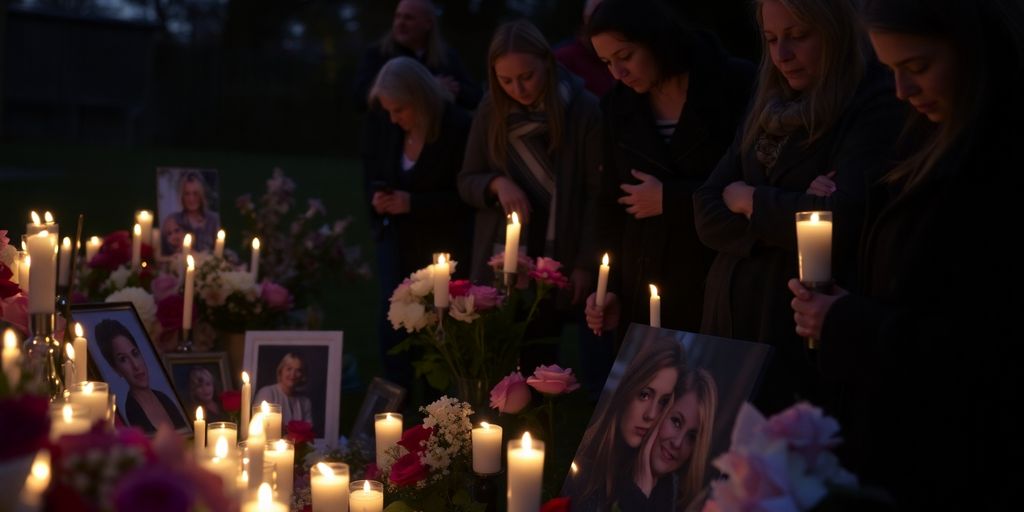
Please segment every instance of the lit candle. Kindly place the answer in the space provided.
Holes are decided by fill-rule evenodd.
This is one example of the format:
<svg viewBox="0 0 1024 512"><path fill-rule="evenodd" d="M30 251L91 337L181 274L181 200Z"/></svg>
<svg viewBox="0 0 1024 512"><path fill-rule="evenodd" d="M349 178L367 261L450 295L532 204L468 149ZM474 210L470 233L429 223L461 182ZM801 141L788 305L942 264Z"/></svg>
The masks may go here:
<svg viewBox="0 0 1024 512"><path fill-rule="evenodd" d="M241 419L239 426L240 430L239 440L245 440L248 436L248 427L249 423L252 391L249 377L247 372L243 371L241 376L242 380L241 399L241 405L240 409Z"/></svg>
<svg viewBox="0 0 1024 512"><path fill-rule="evenodd" d="M649 285L651 294L650 299L650 327L661 327L660 315L661 311L661 302L657 287L653 284Z"/></svg>
<svg viewBox="0 0 1024 512"><path fill-rule="evenodd" d="M89 420L92 423L106 419L107 414L109 389L107 383L101 382L83 381L70 385L68 403L81 405L87 409Z"/></svg>
<svg viewBox="0 0 1024 512"><path fill-rule="evenodd" d="M193 256L190 254L185 257L187 262L184 286L183 323L181 328L188 330L192 328L193 307L194 293L194 284L195 264Z"/></svg>
<svg viewBox="0 0 1024 512"><path fill-rule="evenodd" d="M295 454L294 446L292 442L284 439L278 439L270 444L270 445L265 451L266 460L275 464L276 468L276 487L279 498L283 501L290 502L293 490Z"/></svg>
<svg viewBox="0 0 1024 512"><path fill-rule="evenodd" d="M516 212L511 212L511 221L507 224L506 231L506 238L503 265L503 272L508 273L513 273L517 271L518 255L518 249L521 226Z"/></svg>
<svg viewBox="0 0 1024 512"><path fill-rule="evenodd" d="M449 287L450 275L449 264L444 254L440 254L438 258L437 262L433 269L434 297L434 304L436 308L447 308L449 305Z"/></svg>
<svg viewBox="0 0 1024 512"><path fill-rule="evenodd" d="M269 403L264 399L257 409L254 409L254 414L258 412L262 413L264 420L264 430L267 441L274 441L282 437L282 409L280 404L273 404Z"/></svg>
<svg viewBox="0 0 1024 512"><path fill-rule="evenodd" d="M30 270L29 313L44 313L53 314L55 309L56 273L56 245L55 240L45 229L27 238L27 248L32 260L32 264Z"/></svg>
<svg viewBox="0 0 1024 512"><path fill-rule="evenodd" d="M102 242L98 236L92 236L87 240L86 245L86 255L85 259L87 264L97 255L102 245Z"/></svg>
<svg viewBox="0 0 1024 512"><path fill-rule="evenodd" d="M225 230L221 229L217 232L214 249L214 257L223 257L224 246L225 242L226 234Z"/></svg>
<svg viewBox="0 0 1024 512"><path fill-rule="evenodd" d="M832 217L832 212L823 211L819 212L797 212L796 219L799 271L800 281L811 288L828 285L831 281Z"/></svg>
<svg viewBox="0 0 1024 512"><path fill-rule="evenodd" d="M83 406L64 403L62 404L55 403L50 405L50 413L51 419L49 440L54 443L61 437L65 435L75 435L84 433L89 431L91 425L88 412Z"/></svg>
<svg viewBox="0 0 1024 512"><path fill-rule="evenodd" d="M22 292L26 294L29 292L30 280L31 257L27 253L27 251L21 251L19 254L18 274L19 278L19 287Z"/></svg>
<svg viewBox="0 0 1024 512"><path fill-rule="evenodd" d="M182 247L182 254L185 255L191 254L192 251L193 237L191 233L186 233L183 238Z"/></svg>
<svg viewBox="0 0 1024 512"><path fill-rule="evenodd" d="M75 336L73 343L75 355L75 369L76 367L75 377L79 382L87 380L88 345L85 337L83 329L80 323L76 323L74 327Z"/></svg>
<svg viewBox="0 0 1024 512"><path fill-rule="evenodd" d="M49 451L44 449L37 452L33 461L30 472L24 483L21 493L21 506L28 506L28 510L35 510L43 503L43 495L49 486L51 478L50 459ZM5 500L11 497L4 497Z"/></svg>
<svg viewBox="0 0 1024 512"><path fill-rule="evenodd" d="M52 214L48 211L45 212L42 220L35 211L30 211L31 221L26 227L26 235L30 236L37 234L41 231L45 230L56 237L59 230L59 226L55 222Z"/></svg>
<svg viewBox="0 0 1024 512"><path fill-rule="evenodd" d="M606 252L602 257L602 262L599 269L599 275L596 295L595 298L595 304L600 307L604 305L607 291L608 277L610 269L609 260L609 256Z"/></svg>
<svg viewBox="0 0 1024 512"><path fill-rule="evenodd" d="M19 360L21 355L17 337L13 329L8 328L4 332L3 337L2 360L2 368L8 382L9 387L12 388L20 381L21 375L21 369Z"/></svg>
<svg viewBox="0 0 1024 512"><path fill-rule="evenodd" d="M396 445L401 439L403 425L402 420L402 415L397 413L381 413L375 415L376 460L378 467L385 466L386 449Z"/></svg>
<svg viewBox="0 0 1024 512"><path fill-rule="evenodd" d="M72 246L70 237L64 237L62 240L59 256L59 263L58 284L61 286L69 286L70 270L71 266L70 266L72 251Z"/></svg>
<svg viewBox="0 0 1024 512"><path fill-rule="evenodd" d="M482 422L478 428L473 428L471 433L472 447L472 468L475 473L487 475L501 472L502 427Z"/></svg>
<svg viewBox="0 0 1024 512"><path fill-rule="evenodd" d="M273 500L273 492L270 485L266 483L262 483L259 487L257 493L257 499L254 501L250 501L242 507L242 512L288 512L288 507L284 504Z"/></svg>
<svg viewBox="0 0 1024 512"><path fill-rule="evenodd" d="M194 425L194 452L196 460L200 460L206 450L206 423L202 406L198 406L196 410Z"/></svg>
<svg viewBox="0 0 1024 512"><path fill-rule="evenodd" d="M214 447L214 457L202 461L201 466L219 477L222 483L222 489L227 490L232 485L236 484L235 477L238 472L236 459L229 457L229 445L225 438L220 438Z"/></svg>
<svg viewBox="0 0 1024 512"><path fill-rule="evenodd" d="M65 344L66 355L66 359L63 364L64 383L65 387L70 385L79 380L75 376L75 352L72 343Z"/></svg>
<svg viewBox="0 0 1024 512"><path fill-rule="evenodd" d="M147 210L139 210L136 215L136 223L140 225L141 229L141 240L147 241L151 241L152 239L153 216L151 212Z"/></svg>
<svg viewBox="0 0 1024 512"><path fill-rule="evenodd" d="M257 413L253 417L249 425L248 437L246 441L246 454L249 459L249 486L251 490L255 489L263 480L263 469L265 445L266 439L264 429L264 421L261 414Z"/></svg>
<svg viewBox="0 0 1024 512"><path fill-rule="evenodd" d="M250 271L254 279L258 281L259 261L260 241L258 238L254 237L251 244L252 248L251 258Z"/></svg>
<svg viewBox="0 0 1024 512"><path fill-rule="evenodd" d="M382 512L384 500L383 485L380 481L362 480L350 483L349 506L349 512Z"/></svg>
<svg viewBox="0 0 1024 512"><path fill-rule="evenodd" d="M212 422L207 425L207 441L208 455L213 456L217 456L216 451L216 447L223 439L227 446L234 447L237 445L237 424L230 422Z"/></svg>
<svg viewBox="0 0 1024 512"><path fill-rule="evenodd" d="M320 462L311 468L311 486L312 512L347 512L349 507L349 468L347 464L341 463L330 463Z"/></svg>
<svg viewBox="0 0 1024 512"><path fill-rule="evenodd" d="M137 222L133 228L131 263L131 270L136 271L138 270L141 264L142 227Z"/></svg>
<svg viewBox="0 0 1024 512"><path fill-rule="evenodd" d="M532 440L527 431L520 440L509 441L508 453L507 512L536 512L540 507L544 454L544 446L542 442Z"/></svg>

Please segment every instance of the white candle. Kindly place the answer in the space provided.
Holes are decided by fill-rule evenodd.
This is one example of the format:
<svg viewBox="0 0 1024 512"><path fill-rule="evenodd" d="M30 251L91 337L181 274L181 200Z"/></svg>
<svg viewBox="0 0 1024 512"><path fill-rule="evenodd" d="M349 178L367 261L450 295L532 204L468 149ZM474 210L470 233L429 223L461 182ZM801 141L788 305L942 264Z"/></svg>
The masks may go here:
<svg viewBox="0 0 1024 512"><path fill-rule="evenodd" d="M312 512L347 512L349 507L349 468L347 464L341 463L330 463L320 462L311 468L311 486Z"/></svg>
<svg viewBox="0 0 1024 512"><path fill-rule="evenodd" d="M141 264L141 251L142 237L141 226L136 223L133 228L131 263L131 271L138 271Z"/></svg>
<svg viewBox="0 0 1024 512"><path fill-rule="evenodd" d="M240 410L241 418L239 426L240 430L239 440L245 440L248 436L248 427L249 423L252 391L249 377L247 372L243 371L242 374L241 405Z"/></svg>
<svg viewBox="0 0 1024 512"><path fill-rule="evenodd" d="M391 447L396 445L401 439L403 426L402 415L397 413L381 413L375 415L376 462L379 468L385 465L386 450Z"/></svg>
<svg viewBox="0 0 1024 512"><path fill-rule="evenodd" d="M52 215L48 210L44 214L44 218L40 219L39 215L33 210L30 214L32 222L26 225L26 235L31 236L45 230L52 234L55 238L59 230L59 226L55 222Z"/></svg>
<svg viewBox="0 0 1024 512"><path fill-rule="evenodd" d="M85 337L83 329L80 323L76 323L74 327L75 337L73 341L73 345L75 354L75 365L76 371L75 376L78 382L87 380L88 345Z"/></svg>
<svg viewBox="0 0 1024 512"><path fill-rule="evenodd" d="M12 388L20 381L21 375L21 369L19 360L21 355L17 337L13 329L8 328L4 332L3 337L2 360L2 368L8 382L9 387Z"/></svg>
<svg viewBox="0 0 1024 512"><path fill-rule="evenodd" d="M147 210L139 210L136 215L136 223L140 225L141 229L141 240L148 241L152 241L153 216L151 212Z"/></svg>
<svg viewBox="0 0 1024 512"><path fill-rule="evenodd" d="M85 259L87 264L94 258L99 251L102 245L100 238L96 236L92 236L87 240L86 245L86 254Z"/></svg>
<svg viewBox="0 0 1024 512"><path fill-rule="evenodd" d="M193 307L194 293L194 284L195 264L193 256L191 254L187 255L187 262L184 287L183 320L182 328L187 330L192 328Z"/></svg>
<svg viewBox="0 0 1024 512"><path fill-rule="evenodd" d="M796 220L800 282L814 284L828 284L831 280L832 213L827 211L820 212L797 212Z"/></svg>
<svg viewBox="0 0 1024 512"><path fill-rule="evenodd" d="M511 222L508 223L506 229L506 236L504 257L503 264L503 272L508 273L516 272L518 260L518 250L521 226L516 212L511 212Z"/></svg>
<svg viewBox="0 0 1024 512"><path fill-rule="evenodd" d="M233 447L237 446L237 424L230 422L212 422L207 425L207 447L209 456L218 456L216 453L216 448L223 438L226 446ZM232 450L228 455L235 452Z"/></svg>
<svg viewBox="0 0 1024 512"><path fill-rule="evenodd" d="M294 475L295 452L293 442L283 439L278 439L268 446L265 452L266 460L274 463L276 468L276 489L280 500L286 502L290 502L293 493Z"/></svg>
<svg viewBox="0 0 1024 512"><path fill-rule="evenodd" d="M350 483L349 506L349 512L382 512L384 503L383 484L377 481L363 480Z"/></svg>
<svg viewBox="0 0 1024 512"><path fill-rule="evenodd" d="M27 238L27 248L32 261L29 281L32 288L29 292L29 313L54 313L55 309L56 274L56 246L55 241L45 229Z"/></svg>
<svg viewBox="0 0 1024 512"><path fill-rule="evenodd" d="M254 279L258 281L259 261L260 241L258 238L254 237L251 244L252 248L251 258L250 271Z"/></svg>
<svg viewBox="0 0 1024 512"><path fill-rule="evenodd" d="M449 264L445 256L442 253L438 258L437 262L433 269L434 299L434 304L436 308L447 308L449 305L449 287L450 275Z"/></svg>
<svg viewBox="0 0 1024 512"><path fill-rule="evenodd" d="M507 512L535 512L540 508L544 455L544 446L542 442L532 440L527 431L520 440L509 441L508 453Z"/></svg>
<svg viewBox="0 0 1024 512"><path fill-rule="evenodd" d="M221 229L217 232L214 248L214 257L223 257L224 246L225 242L226 234L225 230Z"/></svg>
<svg viewBox="0 0 1024 512"><path fill-rule="evenodd" d="M64 383L65 387L69 386L79 380L75 376L75 352L72 343L65 344L66 358L63 364Z"/></svg>
<svg viewBox="0 0 1024 512"><path fill-rule="evenodd" d="M502 427L483 422L480 427L472 429L471 435L472 445L472 467L474 472L480 474L494 474L500 472L501 466Z"/></svg>
<svg viewBox="0 0 1024 512"><path fill-rule="evenodd" d="M69 388L70 393L68 401L72 404L78 404L86 408L90 422L102 421L107 417L108 397L109 392L107 383L101 382L83 381L74 384Z"/></svg>
<svg viewBox="0 0 1024 512"><path fill-rule="evenodd" d="M59 263L58 284L61 286L68 286L69 284L71 264L72 246L70 237L64 237L61 244L59 256Z"/></svg>
<svg viewBox="0 0 1024 512"><path fill-rule="evenodd" d="M162 254L162 242L160 228L154 227L151 231L151 245L153 249L154 258L155 260L160 258Z"/></svg>
<svg viewBox="0 0 1024 512"><path fill-rule="evenodd" d="M649 285L651 294L650 299L650 327L661 327L660 312L661 314L661 302L657 287L653 284Z"/></svg>
<svg viewBox="0 0 1024 512"><path fill-rule="evenodd" d="M256 408L254 408L253 413L259 412L262 413L264 420L264 430L267 441L274 441L282 438L282 409L280 404L270 404L265 400Z"/></svg>
<svg viewBox="0 0 1024 512"><path fill-rule="evenodd" d="M255 490L263 480L263 469L265 445L266 440L264 430L264 421L261 415L257 412L250 422L249 426L248 437L246 441L246 455L249 459L249 486L251 490Z"/></svg>
<svg viewBox="0 0 1024 512"><path fill-rule="evenodd" d="M42 503L44 494L49 486L51 477L50 462L50 452L44 449L37 452L32 464L30 472L21 491L20 501L22 506L27 506L29 510L36 510ZM4 497L4 499L10 499L10 497ZM17 510L21 507L15 507Z"/></svg>
<svg viewBox="0 0 1024 512"><path fill-rule="evenodd" d="M220 438L214 448L214 457L203 460L201 465L206 469L220 478L222 483L222 488L228 495L227 491L231 486L236 485L236 476L238 472L236 459L229 456L230 452L228 443L225 438Z"/></svg>
<svg viewBox="0 0 1024 512"><path fill-rule="evenodd" d="M88 411L84 407L65 403L61 404L54 404L50 406L51 425L50 428L50 441L54 443L61 437L65 435L75 435L85 433L90 429L91 423L89 419Z"/></svg>
<svg viewBox="0 0 1024 512"><path fill-rule="evenodd" d="M194 430L194 454L196 460L200 460L203 456L206 450L206 423L202 406L198 406L195 413Z"/></svg>
<svg viewBox="0 0 1024 512"><path fill-rule="evenodd" d="M250 501L243 505L242 512L288 512L288 507L284 504L274 500L272 490L270 485L266 483L262 483L259 487L257 493L257 500Z"/></svg>
<svg viewBox="0 0 1024 512"><path fill-rule="evenodd" d="M18 275L19 279L19 289L25 294L29 293L30 281L30 276L31 258L27 253L27 251L21 251L19 254Z"/></svg>
<svg viewBox="0 0 1024 512"><path fill-rule="evenodd" d="M604 305L607 291L608 277L610 269L609 261L609 257L606 252L603 256L599 271L597 290L595 298L595 304L600 307Z"/></svg>

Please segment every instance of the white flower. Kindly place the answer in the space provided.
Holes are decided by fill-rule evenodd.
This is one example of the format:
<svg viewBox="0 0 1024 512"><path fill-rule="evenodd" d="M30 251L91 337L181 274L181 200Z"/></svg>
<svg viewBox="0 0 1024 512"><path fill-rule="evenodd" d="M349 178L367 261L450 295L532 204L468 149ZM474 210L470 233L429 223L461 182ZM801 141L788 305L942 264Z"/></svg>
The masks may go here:
<svg viewBox="0 0 1024 512"><path fill-rule="evenodd" d="M418 331L431 323L434 317L433 313L428 313L424 305L420 303L411 303L407 302L393 301L390 305L388 313L388 318L395 330L397 330L403 327L410 333Z"/></svg>
<svg viewBox="0 0 1024 512"><path fill-rule="evenodd" d="M111 273L105 285L105 287L116 290L120 289L125 287L129 278L131 275L131 270L126 266L120 266Z"/></svg>
<svg viewBox="0 0 1024 512"><path fill-rule="evenodd" d="M224 294L229 295L237 291L246 294L259 295L259 287L255 282L254 275L248 272L236 271L228 271L220 274Z"/></svg>
<svg viewBox="0 0 1024 512"><path fill-rule="evenodd" d="M475 310L474 304L475 300L473 294L468 294L463 296L453 297L450 303L450 316L458 320L466 323L470 323L481 317Z"/></svg>
<svg viewBox="0 0 1024 512"><path fill-rule="evenodd" d="M107 302L131 302L134 307L147 331L151 337L155 334L156 316L157 307L152 295L143 289L138 287L128 287L117 291L108 296L105 300Z"/></svg>
<svg viewBox="0 0 1024 512"><path fill-rule="evenodd" d="M410 290L413 295L420 297L424 297L433 291L433 280L430 266L417 271L410 275Z"/></svg>

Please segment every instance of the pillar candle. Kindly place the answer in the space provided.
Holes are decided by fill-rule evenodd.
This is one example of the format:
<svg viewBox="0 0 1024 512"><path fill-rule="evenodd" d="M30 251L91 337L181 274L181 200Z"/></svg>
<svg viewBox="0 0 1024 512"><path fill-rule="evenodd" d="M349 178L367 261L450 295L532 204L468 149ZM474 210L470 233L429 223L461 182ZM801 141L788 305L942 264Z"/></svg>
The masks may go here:
<svg viewBox="0 0 1024 512"><path fill-rule="evenodd" d="M153 216L151 212L147 210L141 210L137 212L135 217L136 223L140 225L141 229L141 240L148 242L152 240Z"/></svg>
<svg viewBox="0 0 1024 512"><path fill-rule="evenodd" d="M250 271L254 279L258 282L259 266L259 261L260 241L258 238L254 237L251 244L252 248Z"/></svg>
<svg viewBox="0 0 1024 512"><path fill-rule="evenodd" d="M61 436L82 434L90 430L91 424L87 410L82 406L65 403L55 403L50 405L50 415L51 419L49 440L55 443Z"/></svg>
<svg viewBox="0 0 1024 512"><path fill-rule="evenodd" d="M78 404L86 408L89 419L92 423L106 419L107 415L108 399L109 391L107 383L102 382L82 381L70 386L69 402L72 404Z"/></svg>
<svg viewBox="0 0 1024 512"><path fill-rule="evenodd" d="M245 503L242 507L242 512L288 512L288 507L284 504L273 499L273 493L270 485L266 483L259 484L257 495L257 499Z"/></svg>
<svg viewBox="0 0 1024 512"><path fill-rule="evenodd" d="M230 494L226 491L236 485L236 477L238 470L236 459L229 456L230 451L227 442L224 438L220 438L217 444L214 448L214 456L210 458L203 460L201 464L204 468L218 476L221 480L225 494Z"/></svg>
<svg viewBox="0 0 1024 512"><path fill-rule="evenodd" d="M599 273L597 289L595 299L595 304L600 307L604 305L607 289L609 270L610 272L609 256L606 252L602 257L602 262L599 269Z"/></svg>
<svg viewBox="0 0 1024 512"><path fill-rule="evenodd" d="M480 474L494 474L500 472L501 466L502 427L482 422L480 427L472 429L471 435L472 445L472 467L474 472Z"/></svg>
<svg viewBox="0 0 1024 512"><path fill-rule="evenodd" d="M22 292L26 294L29 292L30 280L30 276L31 258L26 251L19 251L19 258L18 270L19 282L19 287Z"/></svg>
<svg viewBox="0 0 1024 512"><path fill-rule="evenodd" d="M138 271L141 264L141 255L142 233L140 224L136 223L133 228L131 263L131 271Z"/></svg>
<svg viewBox="0 0 1024 512"><path fill-rule="evenodd" d="M294 478L295 450L292 442L284 439L279 439L274 441L266 448L265 453L266 460L275 463L277 477L276 484L277 492L280 500L286 502L291 502L293 490Z"/></svg>
<svg viewBox="0 0 1024 512"><path fill-rule="evenodd" d="M198 406L195 413L194 430L194 454L196 460L200 460L206 451L206 423L202 406Z"/></svg>
<svg viewBox="0 0 1024 512"><path fill-rule="evenodd" d="M516 212L511 212L511 222L508 223L506 229L506 238L504 251L503 272L508 273L516 272L518 260L518 249L521 226Z"/></svg>
<svg viewBox="0 0 1024 512"><path fill-rule="evenodd" d="M225 242L226 234L225 230L221 229L217 232L214 248L214 257L223 257L224 246Z"/></svg>
<svg viewBox="0 0 1024 512"><path fill-rule="evenodd" d="M444 254L438 256L437 263L434 265L432 274L434 287L433 291L434 295L434 304L436 308L447 308L449 305L449 287L450 275L449 264Z"/></svg>
<svg viewBox="0 0 1024 512"><path fill-rule="evenodd" d="M397 413L381 413L375 415L376 460L378 467L383 467L385 462L386 450L391 447L396 445L401 438L403 428L402 415Z"/></svg>
<svg viewBox="0 0 1024 512"><path fill-rule="evenodd" d="M80 323L76 323L74 327L75 337L73 341L73 345L75 354L75 365L76 371L75 376L78 382L87 380L88 348L87 341L84 336L84 332Z"/></svg>
<svg viewBox="0 0 1024 512"><path fill-rule="evenodd" d="M54 313L55 309L56 274L56 249L55 241L45 229L36 234L28 237L27 244L28 252L32 260L30 271L29 281L32 288L29 292L29 313Z"/></svg>
<svg viewBox="0 0 1024 512"><path fill-rule="evenodd" d="M264 420L264 430L267 442L274 441L282 437L282 409L280 404L271 404L264 400L261 404L253 409L253 413L259 412L262 413Z"/></svg>
<svg viewBox="0 0 1024 512"><path fill-rule="evenodd" d="M86 254L85 259L87 265L98 253L102 245L100 238L96 236L92 236L87 240L86 245Z"/></svg>
<svg viewBox="0 0 1024 512"><path fill-rule="evenodd" d="M660 315L661 311L661 302L657 287L653 284L649 284L651 293L650 300L650 327L661 327Z"/></svg>
<svg viewBox="0 0 1024 512"><path fill-rule="evenodd" d="M17 337L13 329L8 328L4 332L3 337L2 360L2 368L3 372L6 376L9 387L13 388L20 380L21 376L21 368L19 359L21 355Z"/></svg>
<svg viewBox="0 0 1024 512"><path fill-rule="evenodd" d="M520 440L509 441L508 453L507 512L535 512L540 509L544 454L544 446L542 442L532 440L527 431Z"/></svg>
<svg viewBox="0 0 1024 512"><path fill-rule="evenodd" d="M207 431L206 435L207 443L207 453L209 457L218 456L216 450L217 445L223 439L227 447L236 447L238 442L237 429L237 424L230 422L212 422L207 425ZM233 450L220 458L235 458L230 456L236 452Z"/></svg>
<svg viewBox="0 0 1024 512"><path fill-rule="evenodd" d="M58 284L61 286L68 286L69 284L71 266L70 265L72 253L72 246L70 237L64 237L60 246L59 259L59 263Z"/></svg>
<svg viewBox="0 0 1024 512"><path fill-rule="evenodd" d="M37 452L33 461L30 472L26 479L21 492L21 507L14 507L18 510L27 506L27 510L36 510L42 504L45 492L49 486L51 478L50 459L50 454L48 450L42 449ZM5 500L13 498L9 496L4 496Z"/></svg>
<svg viewBox="0 0 1024 512"><path fill-rule="evenodd" d="M194 284L195 264L193 256L189 253L187 260L184 286L183 305L183 321L182 328L187 330L192 328L193 307L194 295Z"/></svg>
<svg viewBox="0 0 1024 512"><path fill-rule="evenodd" d="M56 237L60 227L55 222L52 215L48 210L44 214L44 218L40 219L39 215L33 210L30 214L33 221L26 225L26 235L30 236L38 233L44 230Z"/></svg>
<svg viewBox="0 0 1024 512"><path fill-rule="evenodd" d="M827 211L819 212L797 212L796 218L799 270L800 281L804 283L814 283L823 284L831 282L832 213Z"/></svg>
<svg viewBox="0 0 1024 512"><path fill-rule="evenodd" d="M65 387L70 385L78 381L75 376L75 352L72 343L65 343L66 358L63 364L62 363L63 369L64 383Z"/></svg>
<svg viewBox="0 0 1024 512"><path fill-rule="evenodd" d="M241 403L240 410L241 418L239 426L240 430L239 440L247 439L248 435L248 429L249 423L252 391L249 377L247 372L243 371L242 376Z"/></svg>
<svg viewBox="0 0 1024 512"><path fill-rule="evenodd" d="M311 484L312 512L347 512L349 507L349 468L347 464L341 463L330 463L320 462L311 468L310 474Z"/></svg>
<svg viewBox="0 0 1024 512"><path fill-rule="evenodd" d="M384 500L383 485L381 482L368 480L360 480L350 484L349 503L349 512L382 512Z"/></svg>
<svg viewBox="0 0 1024 512"><path fill-rule="evenodd" d="M248 437L246 441L246 455L249 459L249 484L250 490L255 490L263 480L263 469L265 445L266 439L263 424L264 421L261 414L257 413L253 417L249 425Z"/></svg>

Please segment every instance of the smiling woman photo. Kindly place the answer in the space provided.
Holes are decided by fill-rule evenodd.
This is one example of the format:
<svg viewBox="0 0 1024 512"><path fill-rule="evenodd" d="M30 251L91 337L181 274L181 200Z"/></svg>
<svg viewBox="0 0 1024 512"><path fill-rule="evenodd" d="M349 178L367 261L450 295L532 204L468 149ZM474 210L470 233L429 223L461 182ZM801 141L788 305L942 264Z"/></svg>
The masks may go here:
<svg viewBox="0 0 1024 512"><path fill-rule="evenodd" d="M282 357L276 369L276 383L260 388L253 399L253 404L259 404L264 400L271 404L281 405L283 426L294 420L313 423L312 403L309 397L304 395L304 387L306 383L304 360L297 353L289 352Z"/></svg>

